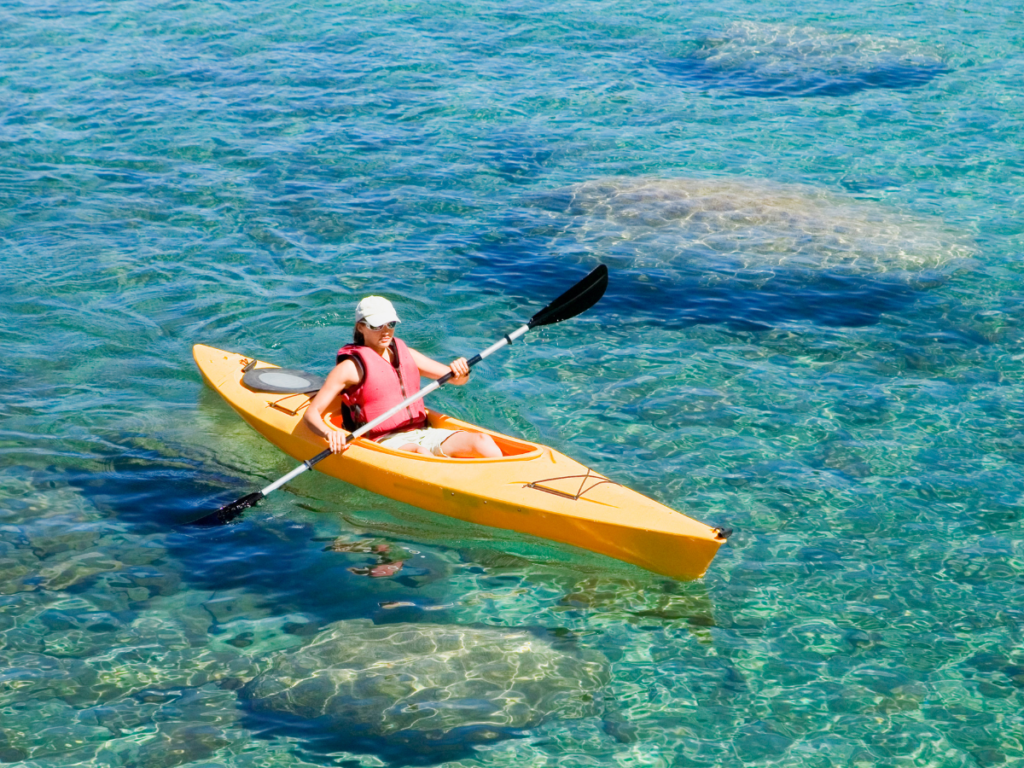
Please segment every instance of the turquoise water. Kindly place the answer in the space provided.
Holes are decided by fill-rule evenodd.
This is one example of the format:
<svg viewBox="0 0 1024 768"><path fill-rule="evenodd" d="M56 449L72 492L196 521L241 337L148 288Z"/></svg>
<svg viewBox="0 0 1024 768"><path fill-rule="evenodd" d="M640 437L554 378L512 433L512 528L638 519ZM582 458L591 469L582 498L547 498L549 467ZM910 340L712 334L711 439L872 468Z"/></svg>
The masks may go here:
<svg viewBox="0 0 1024 768"><path fill-rule="evenodd" d="M995 4L790 4L538 3L124 3L10 3L0 7L0 451L0 761L35 766L457 765L462 766L995 766L1024 760L1024 472L1021 223L1024 14ZM736 531L700 582L676 583L597 556L432 515L310 473L274 494L232 527L196 530L184 523L280 476L295 464L257 437L199 379L190 346L203 342L324 374L361 295L380 291L397 302L409 344L442 360L479 351L601 262L613 270L608 296L582 318L541 330L480 366L471 386L434 395L433 406L499 430L542 441L683 512ZM405 559L392 577L368 578L364 569Z"/></svg>

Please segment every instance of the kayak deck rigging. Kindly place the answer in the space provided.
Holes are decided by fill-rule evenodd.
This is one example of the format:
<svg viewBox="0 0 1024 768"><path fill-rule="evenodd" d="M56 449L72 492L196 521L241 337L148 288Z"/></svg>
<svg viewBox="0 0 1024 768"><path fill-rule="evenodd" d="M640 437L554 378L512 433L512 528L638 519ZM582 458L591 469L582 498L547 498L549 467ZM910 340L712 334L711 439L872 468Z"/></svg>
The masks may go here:
<svg viewBox="0 0 1024 768"><path fill-rule="evenodd" d="M296 416L304 410L309 404L312 398L308 395L304 395L301 393L294 393L285 396L276 401L268 401L268 407L274 408L283 412L291 416ZM286 400L297 396L304 396L306 400L293 409L281 404Z"/></svg>
<svg viewBox="0 0 1024 768"><path fill-rule="evenodd" d="M588 468L584 475L572 475L550 478L530 482L523 486L549 493L576 501L583 497L583 495L600 485L606 483L611 483L620 485L614 481L595 474ZM542 483L548 483L560 480L567 480L581 478L582 479L579 489L574 495L560 490L542 485ZM591 477L598 478L596 482L584 490L584 486Z"/></svg>

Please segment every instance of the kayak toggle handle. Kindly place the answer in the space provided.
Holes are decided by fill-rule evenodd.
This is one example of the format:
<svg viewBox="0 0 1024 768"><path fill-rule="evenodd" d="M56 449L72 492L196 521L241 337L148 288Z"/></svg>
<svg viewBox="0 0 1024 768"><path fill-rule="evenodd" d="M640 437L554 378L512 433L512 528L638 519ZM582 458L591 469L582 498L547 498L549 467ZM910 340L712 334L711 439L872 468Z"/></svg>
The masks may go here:
<svg viewBox="0 0 1024 768"><path fill-rule="evenodd" d="M711 529L715 533L715 537L723 541L727 540L734 532L734 530L730 528L716 528Z"/></svg>

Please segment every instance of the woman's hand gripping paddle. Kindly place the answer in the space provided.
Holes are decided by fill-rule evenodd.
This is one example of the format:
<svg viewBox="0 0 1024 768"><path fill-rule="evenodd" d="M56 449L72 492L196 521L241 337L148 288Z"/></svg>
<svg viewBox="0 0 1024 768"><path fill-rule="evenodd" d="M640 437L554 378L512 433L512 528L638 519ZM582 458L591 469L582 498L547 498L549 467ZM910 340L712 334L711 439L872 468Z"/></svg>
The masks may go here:
<svg viewBox="0 0 1024 768"><path fill-rule="evenodd" d="M604 295L608 282L608 271L606 266L600 265L575 285L537 313L526 323L467 361L471 367L501 348L511 343L533 328L559 322L577 316L591 307ZM331 455L332 451L328 449L304 462L281 478L259 491L246 495L214 512L196 520L191 524L208 526L225 524L233 521L246 509L255 505L267 495ZM350 443L414 402L442 386L452 378L453 374L449 372L440 378L349 435L345 444Z"/></svg>

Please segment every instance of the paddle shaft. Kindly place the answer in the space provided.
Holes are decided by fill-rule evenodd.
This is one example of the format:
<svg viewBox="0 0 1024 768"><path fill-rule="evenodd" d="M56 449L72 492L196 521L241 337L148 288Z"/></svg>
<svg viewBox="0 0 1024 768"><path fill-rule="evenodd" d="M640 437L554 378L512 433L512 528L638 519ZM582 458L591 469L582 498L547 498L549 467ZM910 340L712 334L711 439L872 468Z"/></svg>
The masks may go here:
<svg viewBox="0 0 1024 768"><path fill-rule="evenodd" d="M346 445L351 443L411 404L438 389L450 380L454 374L449 372L376 418L361 427L349 435L346 440ZM265 496L303 473L333 453L329 448L307 460L288 473L260 491L261 496ZM524 324L494 344L467 360L469 367L473 366L526 333L532 327L528 324Z"/></svg>

